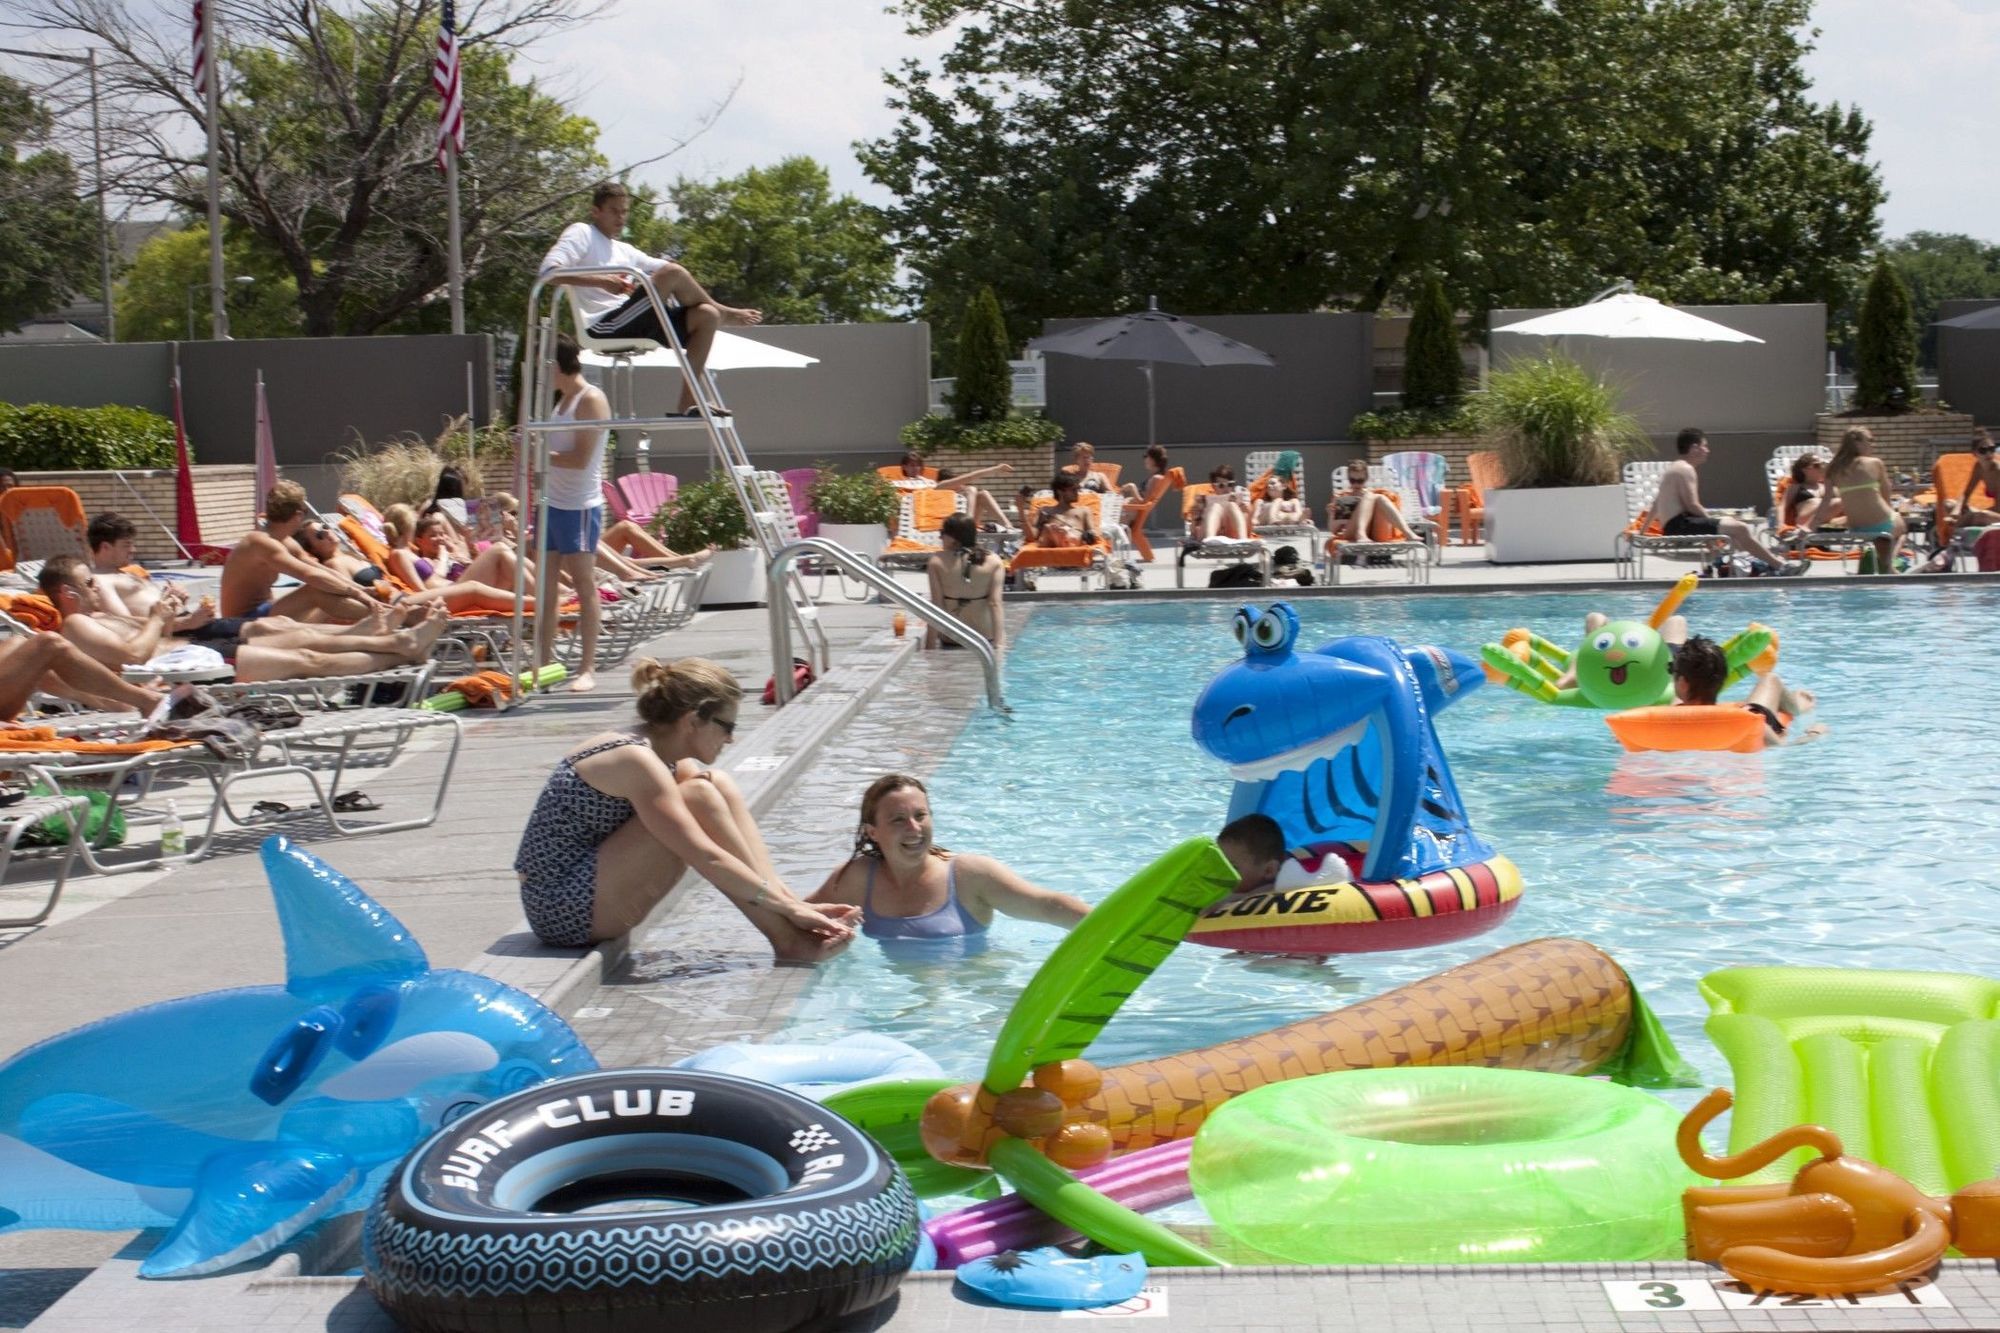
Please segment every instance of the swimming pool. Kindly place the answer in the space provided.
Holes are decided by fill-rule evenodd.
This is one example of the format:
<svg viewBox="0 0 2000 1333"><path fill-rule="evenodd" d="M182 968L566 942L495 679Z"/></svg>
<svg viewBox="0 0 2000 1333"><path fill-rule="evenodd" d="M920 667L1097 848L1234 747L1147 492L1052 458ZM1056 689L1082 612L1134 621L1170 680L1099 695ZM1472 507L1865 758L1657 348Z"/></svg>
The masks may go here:
<svg viewBox="0 0 2000 1333"><path fill-rule="evenodd" d="M1498 931L1437 949L1313 962L1179 949L1109 1026L1090 1056L1103 1065L1182 1050L1324 1012L1521 940L1562 933L1592 941L1626 966L1705 1080L1727 1081L1727 1065L1705 1039L1697 977L1724 966L1779 963L1941 969L2000 975L2000 822L1991 818L2000 771L1960 753L1973 750L1999 592L1952 587L1697 593L1686 609L1695 630L1723 637L1755 617L1782 632L1781 675L1818 692L1828 735L1810 745L1751 755L1623 755L1595 712L1543 708L1500 688L1484 688L1439 717L1439 730L1475 826L1522 868L1523 904ZM1175 841L1219 827L1231 784L1189 738L1189 706L1209 677L1238 655L1229 627L1233 603L1208 601L1039 607L1006 663L1012 719L981 712L970 719L930 779L940 843L1001 857L1035 881L1097 899ZM986 955L950 964L891 963L865 941L821 970L780 1039L809 1040L865 1027L909 1040L964 1078L981 1072L988 1038L1058 936L1052 927L1003 920ZM1518 623L1570 644L1590 608L1643 616L1655 594L1633 591L1301 599L1302 645L1356 632L1471 650ZM855 773L847 811L873 773Z"/></svg>

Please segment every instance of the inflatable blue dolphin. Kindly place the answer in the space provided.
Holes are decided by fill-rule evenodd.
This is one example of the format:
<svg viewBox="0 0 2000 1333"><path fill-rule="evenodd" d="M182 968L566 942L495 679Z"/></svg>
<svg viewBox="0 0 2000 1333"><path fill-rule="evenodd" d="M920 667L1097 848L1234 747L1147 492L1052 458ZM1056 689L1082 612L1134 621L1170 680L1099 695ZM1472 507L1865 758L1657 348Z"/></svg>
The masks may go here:
<svg viewBox="0 0 2000 1333"><path fill-rule="evenodd" d="M149 1278L210 1273L264 1254L321 1217L362 1209L401 1156L439 1126L496 1097L557 1076L596 1069L596 1061L561 1018L524 993L480 974L431 968L421 948L397 919L341 874L280 836L261 849L286 944L287 982L185 997L116 1015L46 1040L0 1064L0 1231L53 1227L85 1229L172 1228L139 1270Z"/></svg>
<svg viewBox="0 0 2000 1333"><path fill-rule="evenodd" d="M1234 627L1245 658L1220 672L1201 693L1193 710L1193 737L1204 750L1229 766L1235 785L1228 818L1259 812L1278 820L1291 847L1338 840L1366 847L1362 878L1373 881L1407 878L1492 858L1493 849L1471 830L1431 717L1485 681L1477 661L1449 649L1427 646L1406 649L1378 635L1340 638L1307 653L1294 651L1301 624L1292 606L1280 602L1261 612L1249 605L1238 610Z"/></svg>

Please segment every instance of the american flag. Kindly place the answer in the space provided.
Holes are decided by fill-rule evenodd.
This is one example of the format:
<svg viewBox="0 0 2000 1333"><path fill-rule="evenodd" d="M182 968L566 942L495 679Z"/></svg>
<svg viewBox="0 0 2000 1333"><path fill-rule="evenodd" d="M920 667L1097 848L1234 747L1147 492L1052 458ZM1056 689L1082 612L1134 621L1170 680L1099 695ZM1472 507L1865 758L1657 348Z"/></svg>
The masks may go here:
<svg viewBox="0 0 2000 1333"><path fill-rule="evenodd" d="M446 170L449 151L463 155L465 142L464 129L464 112L460 75L460 66L453 0L442 0L442 14L432 83L442 101L439 121L436 162L440 171Z"/></svg>
<svg viewBox="0 0 2000 1333"><path fill-rule="evenodd" d="M193 88L197 97L205 101L207 94L208 64L205 0L193 0L192 79Z"/></svg>

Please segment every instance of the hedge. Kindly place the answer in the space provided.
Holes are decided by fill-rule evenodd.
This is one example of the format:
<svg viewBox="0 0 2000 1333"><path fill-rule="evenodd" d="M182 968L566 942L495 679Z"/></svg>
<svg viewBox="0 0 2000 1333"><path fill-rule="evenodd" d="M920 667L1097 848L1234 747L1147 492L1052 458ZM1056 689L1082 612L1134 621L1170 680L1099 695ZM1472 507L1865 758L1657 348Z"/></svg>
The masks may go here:
<svg viewBox="0 0 2000 1333"><path fill-rule="evenodd" d="M87 408L40 404L15 405L0 403L0 460L17 471L48 471L165 468L175 466L174 428L170 419L143 409L115 405Z"/></svg>

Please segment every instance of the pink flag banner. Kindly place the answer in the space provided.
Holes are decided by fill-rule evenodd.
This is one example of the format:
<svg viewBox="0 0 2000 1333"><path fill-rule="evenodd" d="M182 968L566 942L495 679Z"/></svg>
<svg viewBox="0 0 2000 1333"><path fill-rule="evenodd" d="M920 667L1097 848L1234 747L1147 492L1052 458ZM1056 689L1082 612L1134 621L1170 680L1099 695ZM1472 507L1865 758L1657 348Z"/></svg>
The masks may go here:
<svg viewBox="0 0 2000 1333"><path fill-rule="evenodd" d="M183 550L191 553L203 545L191 467L191 456L185 428L180 376L177 367L172 381L173 417L176 440L177 473L176 480L176 538Z"/></svg>
<svg viewBox="0 0 2000 1333"><path fill-rule="evenodd" d="M255 454L257 492L254 505L261 514L265 498L278 481L278 471L275 459L275 447L264 381L259 370L256 383Z"/></svg>

